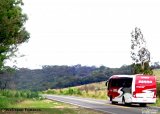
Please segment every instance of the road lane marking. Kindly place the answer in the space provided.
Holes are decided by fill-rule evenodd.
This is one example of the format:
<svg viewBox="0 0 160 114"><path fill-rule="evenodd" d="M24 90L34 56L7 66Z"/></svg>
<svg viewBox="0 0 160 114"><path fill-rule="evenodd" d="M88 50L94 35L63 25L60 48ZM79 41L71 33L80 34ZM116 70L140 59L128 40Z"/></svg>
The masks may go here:
<svg viewBox="0 0 160 114"><path fill-rule="evenodd" d="M88 99L75 98L71 97L73 98L65 96L64 96L56 96L54 97L64 98L71 99L75 100L82 101L89 103L103 104L116 107L125 108L130 108L132 107L127 107L123 106L113 105L109 103L105 102L107 103L98 102L96 101L86 100Z"/></svg>
<svg viewBox="0 0 160 114"><path fill-rule="evenodd" d="M97 101L93 101L85 99L73 98L60 96L54 96L60 98L65 98L74 100L83 101L89 103L104 104L106 103L99 102Z"/></svg>
<svg viewBox="0 0 160 114"><path fill-rule="evenodd" d="M95 109L92 107L85 106L73 103L67 101L61 100L54 98L49 98L45 97L48 98L46 99L53 100L61 102L66 103L73 105L79 106L80 107L87 108L98 111L105 112L111 114L118 114L116 113L115 113L108 111L100 109Z"/></svg>
<svg viewBox="0 0 160 114"><path fill-rule="evenodd" d="M85 99L74 98L66 97L69 99L78 100L79 101L83 101L89 103L104 104L105 104L105 103L94 101L89 100ZM61 98L66 98L64 97L63 97Z"/></svg>
<svg viewBox="0 0 160 114"><path fill-rule="evenodd" d="M62 97L62 98L74 99L75 100L85 101L90 103L104 104L109 106L112 106L112 107L126 108L127 109L127 108L131 108L131 109L135 107L128 107L120 104L117 104L117 105L115 104L114 106L113 104L110 103L111 103L106 101L105 103L104 101L101 102L101 101L95 101L94 99L93 100L92 99L83 99L83 98L79 98L79 97L78 98L73 96L70 97L70 96L58 96L56 95L56 97ZM92 101L91 100L92 100ZM103 102L103 103L102 103ZM137 108L136 108L137 109Z"/></svg>
<svg viewBox="0 0 160 114"><path fill-rule="evenodd" d="M106 106L104 105L112 106L109 108L116 108L117 107L123 109L134 109L134 107L130 107L115 105L113 105L108 102L104 103L106 102L101 103L101 102L94 101L83 99L74 97L73 99L73 97L71 98L67 96L63 96L51 95L46 95L48 96L57 98L55 97L59 98L66 99L72 99L76 101L81 101L89 103L93 103L100 104ZM140 109L135 108L135 109L140 110ZM79 106L83 107L80 105L79 105ZM103 109L102 111L104 112ZM100 108L99 110L101 110ZM73 102L73 104L74 104L74 103Z"/></svg>

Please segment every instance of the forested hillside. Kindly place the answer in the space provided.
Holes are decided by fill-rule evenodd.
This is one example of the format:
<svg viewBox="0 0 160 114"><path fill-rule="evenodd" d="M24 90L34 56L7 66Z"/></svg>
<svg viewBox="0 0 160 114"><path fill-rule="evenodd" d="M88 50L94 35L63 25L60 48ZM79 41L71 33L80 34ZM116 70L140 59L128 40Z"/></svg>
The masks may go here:
<svg viewBox="0 0 160 114"><path fill-rule="evenodd" d="M11 74L5 73L1 74L0 79L0 88L3 89L11 88L14 89L20 89L39 90L44 90L49 89L62 88L67 87L81 85L96 82L104 81L108 79L111 75L116 74L132 74L131 66L123 66L120 68L110 68L103 66L98 67L92 66L86 66L76 65L74 66L43 66L42 69L36 69L34 70L23 68L16 70L15 73Z"/></svg>

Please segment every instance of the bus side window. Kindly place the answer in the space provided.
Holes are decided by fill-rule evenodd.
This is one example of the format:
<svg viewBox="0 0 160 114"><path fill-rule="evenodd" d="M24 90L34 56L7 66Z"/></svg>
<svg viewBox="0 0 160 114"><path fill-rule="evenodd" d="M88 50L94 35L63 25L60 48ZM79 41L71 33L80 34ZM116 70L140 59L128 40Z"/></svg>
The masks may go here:
<svg viewBox="0 0 160 114"><path fill-rule="evenodd" d="M132 79L129 79L126 84L126 87L131 87L132 83Z"/></svg>

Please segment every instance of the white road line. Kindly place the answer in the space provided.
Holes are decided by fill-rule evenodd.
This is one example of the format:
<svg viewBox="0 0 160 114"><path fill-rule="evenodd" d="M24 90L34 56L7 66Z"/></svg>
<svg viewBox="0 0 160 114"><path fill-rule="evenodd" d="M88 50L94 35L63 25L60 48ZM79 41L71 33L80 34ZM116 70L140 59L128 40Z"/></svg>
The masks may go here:
<svg viewBox="0 0 160 114"><path fill-rule="evenodd" d="M67 102L62 100L58 100L54 98L48 98L46 99L53 100L61 102L70 104L75 105L80 107L87 108L99 111L104 112L111 114L118 114L116 113L112 113L114 112L107 111L100 109L94 109L91 107L83 106L78 104Z"/></svg>
<svg viewBox="0 0 160 114"><path fill-rule="evenodd" d="M64 98L71 99L81 101L92 103L101 104L105 104L105 103L94 101L89 100L85 99L73 98L67 97L63 97L57 96L55 97Z"/></svg>
<svg viewBox="0 0 160 114"><path fill-rule="evenodd" d="M53 97L54 97L56 98L53 98L54 100L59 101L61 102L63 100L57 100L56 97L57 97L58 98L69 99L77 101L82 101L83 102L97 104L103 105L106 106L104 105L108 106L106 105L111 106L112 106L114 105L112 105L109 103L105 102L101 101L103 102L99 101L92 100L94 101L92 101L88 99L79 98L75 97L64 96L52 95L45 95L52 98ZM114 106L114 107L122 108L123 109L127 109L131 108L132 109L136 109L137 111L141 111L141 109L140 108L128 107L121 106L117 105ZM86 108L91 108L91 109L94 107L87 107L80 105L68 102L66 102L67 103L75 105ZM108 113L106 112L113 114L117 114L115 113L111 113L113 112L106 111L102 109L95 109L103 112L105 112ZM64 102L65 104L65 100Z"/></svg>

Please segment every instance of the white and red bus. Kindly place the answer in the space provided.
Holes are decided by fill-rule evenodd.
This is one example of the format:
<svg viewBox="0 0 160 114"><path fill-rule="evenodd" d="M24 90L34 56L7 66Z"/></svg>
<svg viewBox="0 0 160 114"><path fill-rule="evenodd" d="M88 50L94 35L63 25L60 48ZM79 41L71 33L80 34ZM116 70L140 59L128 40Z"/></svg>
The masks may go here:
<svg viewBox="0 0 160 114"><path fill-rule="evenodd" d="M106 84L107 84L108 87L107 94L111 102L111 103L115 104L114 103L132 104L140 104L140 106L146 106L146 104L151 104L156 102L156 77L154 76L144 75L138 74L136 75L115 75L110 77Z"/></svg>

